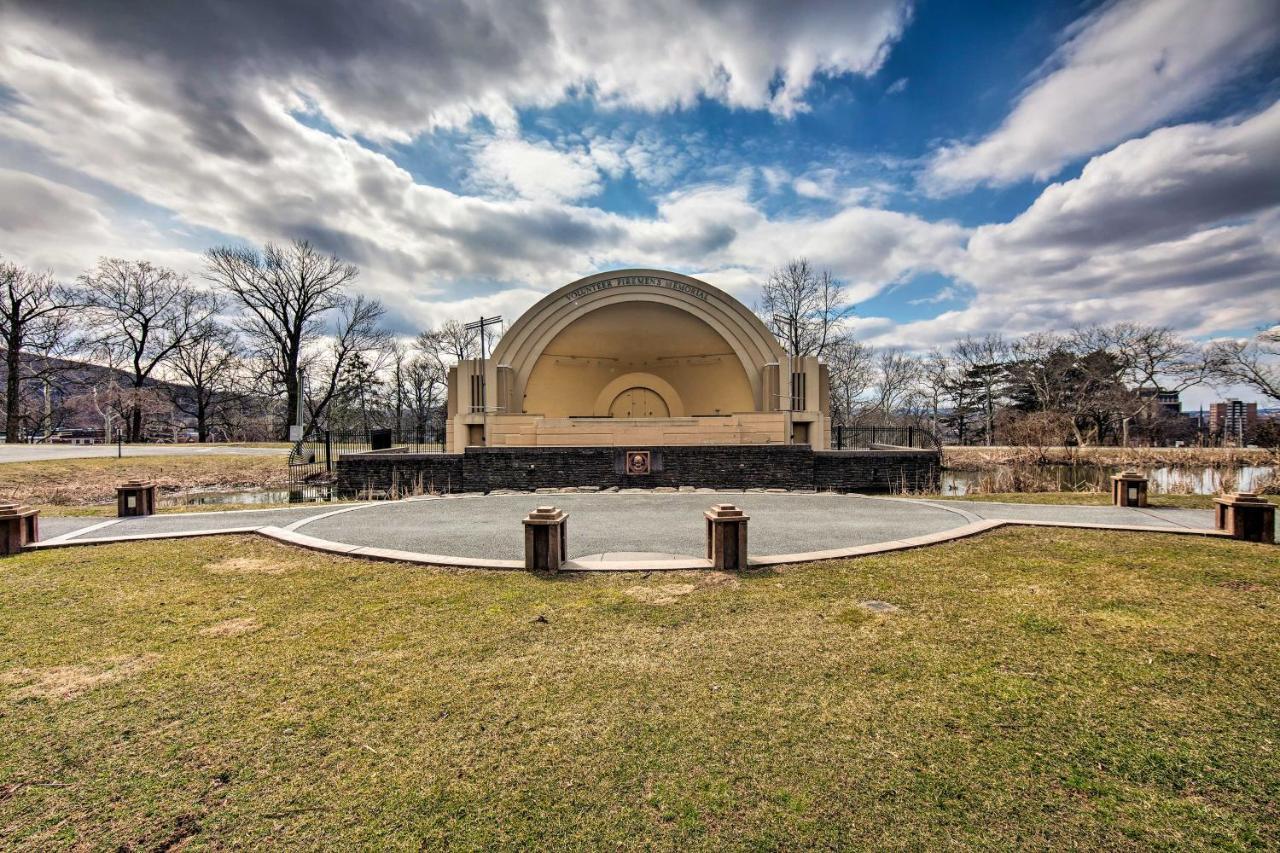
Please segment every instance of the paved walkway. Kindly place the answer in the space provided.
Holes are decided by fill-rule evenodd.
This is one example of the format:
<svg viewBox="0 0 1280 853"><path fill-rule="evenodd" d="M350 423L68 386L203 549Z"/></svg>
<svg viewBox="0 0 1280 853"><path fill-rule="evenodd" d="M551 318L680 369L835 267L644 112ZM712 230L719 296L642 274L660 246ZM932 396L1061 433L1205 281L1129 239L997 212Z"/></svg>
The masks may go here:
<svg viewBox="0 0 1280 853"><path fill-rule="evenodd" d="M714 502L734 502L750 515L750 551L760 565L881 552L948 541L1009 523L1104 527L1216 535L1210 510L1152 509L961 502L828 494L627 493L461 496L347 504L310 504L291 508L159 515L138 519L42 518L43 547L134 539L208 535L231 532L255 532L309 547L362 556L440 564L514 568L522 567L522 517L536 505L554 504L569 513L569 568L605 570L705 567L703 512Z"/></svg>

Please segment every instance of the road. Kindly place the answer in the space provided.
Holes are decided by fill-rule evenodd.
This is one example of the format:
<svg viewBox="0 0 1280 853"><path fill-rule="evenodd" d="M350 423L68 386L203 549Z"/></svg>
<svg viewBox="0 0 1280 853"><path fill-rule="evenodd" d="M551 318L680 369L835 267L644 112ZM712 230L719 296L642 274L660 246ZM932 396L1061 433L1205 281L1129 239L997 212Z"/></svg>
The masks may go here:
<svg viewBox="0 0 1280 853"><path fill-rule="evenodd" d="M80 458L116 458L118 451L116 445L16 445L0 444L0 463L23 462ZM188 444L167 445L163 444L126 444L120 451L125 457L154 456L230 455L286 455L289 449L282 447L261 447L212 444L208 445Z"/></svg>

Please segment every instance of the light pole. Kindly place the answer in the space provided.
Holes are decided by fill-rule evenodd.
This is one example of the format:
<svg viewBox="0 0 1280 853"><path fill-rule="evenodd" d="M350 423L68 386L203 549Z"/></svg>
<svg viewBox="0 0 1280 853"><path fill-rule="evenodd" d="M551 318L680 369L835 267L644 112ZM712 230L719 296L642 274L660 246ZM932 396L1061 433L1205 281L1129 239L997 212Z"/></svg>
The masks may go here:
<svg viewBox="0 0 1280 853"><path fill-rule="evenodd" d="M788 346L784 348L786 356L786 443L790 445L793 441L793 432L794 428L793 417L795 399L794 390L793 364L794 356L793 350L795 345L797 320L793 317L774 314L774 322L787 327L788 333Z"/></svg>
<svg viewBox="0 0 1280 853"><path fill-rule="evenodd" d="M486 374L487 346L486 330L488 326L503 322L500 315L487 318L482 315L478 321L466 324L465 329L470 330L478 330L480 338L480 356L479 360L481 397L480 404L480 411L482 415L482 441L487 444L487 378ZM475 401L473 397L472 402L472 410L475 411Z"/></svg>

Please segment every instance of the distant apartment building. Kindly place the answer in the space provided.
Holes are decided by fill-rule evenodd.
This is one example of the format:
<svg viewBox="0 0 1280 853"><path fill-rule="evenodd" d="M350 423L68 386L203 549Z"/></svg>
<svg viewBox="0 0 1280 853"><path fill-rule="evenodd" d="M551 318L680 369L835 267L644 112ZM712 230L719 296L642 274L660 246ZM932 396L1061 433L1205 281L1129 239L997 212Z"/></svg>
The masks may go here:
<svg viewBox="0 0 1280 853"><path fill-rule="evenodd" d="M1155 417L1162 415L1176 417L1181 414L1180 392L1176 391L1166 391L1149 388L1138 389L1139 396L1146 401L1148 416Z"/></svg>
<svg viewBox="0 0 1280 853"><path fill-rule="evenodd" d="M1238 399L1231 399L1226 401L1211 404L1209 410L1209 421L1208 426L1210 434L1221 441L1243 443L1246 437L1258 424L1258 405L1254 402L1247 403Z"/></svg>

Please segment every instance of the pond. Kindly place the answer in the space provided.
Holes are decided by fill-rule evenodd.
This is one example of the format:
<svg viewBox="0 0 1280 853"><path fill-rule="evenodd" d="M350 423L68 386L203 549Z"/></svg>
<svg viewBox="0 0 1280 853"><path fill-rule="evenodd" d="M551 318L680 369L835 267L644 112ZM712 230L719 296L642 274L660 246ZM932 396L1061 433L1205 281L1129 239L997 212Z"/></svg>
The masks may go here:
<svg viewBox="0 0 1280 853"><path fill-rule="evenodd" d="M299 503L325 502L335 499L329 486L306 486L289 489L250 489L230 491L197 491L181 492L162 497L159 502L165 506L253 505Z"/></svg>
<svg viewBox="0 0 1280 853"><path fill-rule="evenodd" d="M1111 476L1123 470L1137 470L1149 477L1152 494L1216 494L1224 490L1258 490L1277 481L1276 466L1264 465L1230 467L1169 465L1152 467L1136 466L1113 466L1090 464L1066 465L1009 464L986 470L944 469L941 478L941 493L948 494L1066 491L1109 491Z"/></svg>

